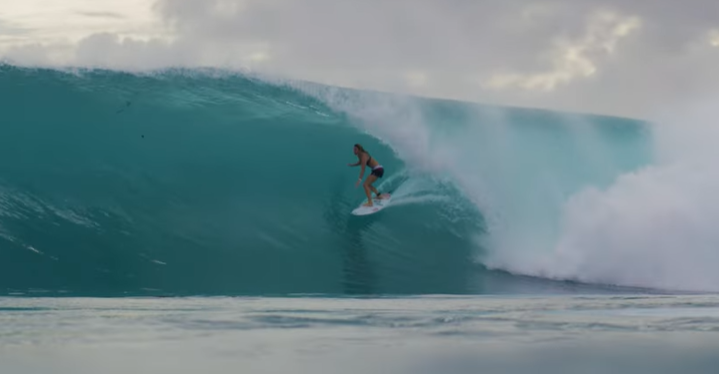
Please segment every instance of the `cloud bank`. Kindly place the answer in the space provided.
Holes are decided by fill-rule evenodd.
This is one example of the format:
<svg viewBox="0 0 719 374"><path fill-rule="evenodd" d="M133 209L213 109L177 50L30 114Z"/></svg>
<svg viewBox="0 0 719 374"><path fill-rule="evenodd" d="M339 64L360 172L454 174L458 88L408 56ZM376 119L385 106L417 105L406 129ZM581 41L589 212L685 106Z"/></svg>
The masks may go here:
<svg viewBox="0 0 719 374"><path fill-rule="evenodd" d="M364 1L308 0L160 0L150 4L140 0L94 2L85 0L72 0L59 7L47 7L48 1L28 0L24 3L0 0L0 26L0 58L27 64L75 64L131 69L144 69L171 66L211 66L246 69L331 84L491 103L651 118L656 109L715 93L719 80L714 68L719 65L719 3L710 0L633 2L613 0L498 1L424 0Z"/></svg>

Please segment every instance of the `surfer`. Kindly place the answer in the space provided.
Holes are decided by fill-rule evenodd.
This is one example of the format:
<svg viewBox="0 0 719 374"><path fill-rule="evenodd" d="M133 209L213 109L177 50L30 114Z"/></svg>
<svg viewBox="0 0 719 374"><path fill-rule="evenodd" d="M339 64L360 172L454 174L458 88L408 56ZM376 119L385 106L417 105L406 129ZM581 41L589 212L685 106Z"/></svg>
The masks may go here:
<svg viewBox="0 0 719 374"><path fill-rule="evenodd" d="M378 178L382 178L384 173L384 168L376 159L372 158L364 148L359 144L355 144L353 149L354 153L358 157L359 161L357 163L349 164L347 165L352 167L361 165L361 169L358 181L356 182L355 187L357 187L363 178L365 170L365 166L369 166L372 170L370 174L364 182L363 186L368 199L367 203L363 204L363 206L372 207L373 205L371 196L371 192L373 192L378 196L376 197L382 199L380 192L372 185Z"/></svg>

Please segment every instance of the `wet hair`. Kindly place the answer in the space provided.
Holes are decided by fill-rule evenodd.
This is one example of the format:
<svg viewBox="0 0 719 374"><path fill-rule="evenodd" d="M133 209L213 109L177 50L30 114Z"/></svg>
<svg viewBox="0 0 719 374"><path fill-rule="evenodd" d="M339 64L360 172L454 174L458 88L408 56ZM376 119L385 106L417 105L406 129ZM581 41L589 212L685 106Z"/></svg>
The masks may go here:
<svg viewBox="0 0 719 374"><path fill-rule="evenodd" d="M359 144L354 144L354 147L358 148L359 151L363 153L367 153L365 149Z"/></svg>

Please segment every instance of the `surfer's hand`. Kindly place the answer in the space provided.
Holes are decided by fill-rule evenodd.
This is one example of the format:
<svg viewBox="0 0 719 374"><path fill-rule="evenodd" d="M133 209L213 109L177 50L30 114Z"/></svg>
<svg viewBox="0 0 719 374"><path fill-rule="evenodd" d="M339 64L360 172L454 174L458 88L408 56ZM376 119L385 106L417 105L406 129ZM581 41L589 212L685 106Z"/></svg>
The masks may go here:
<svg viewBox="0 0 719 374"><path fill-rule="evenodd" d="M356 186L357 188L362 180L360 179L362 178L358 179L355 185L355 188Z"/></svg>

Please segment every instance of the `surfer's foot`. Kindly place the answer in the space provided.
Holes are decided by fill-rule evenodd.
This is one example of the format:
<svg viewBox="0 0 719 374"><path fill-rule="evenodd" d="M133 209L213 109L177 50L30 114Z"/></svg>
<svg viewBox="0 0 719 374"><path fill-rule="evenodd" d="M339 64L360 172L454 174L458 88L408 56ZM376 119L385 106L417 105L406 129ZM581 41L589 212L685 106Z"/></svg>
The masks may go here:
<svg viewBox="0 0 719 374"><path fill-rule="evenodd" d="M368 207L372 207L373 205L371 201L364 203L363 206Z"/></svg>

